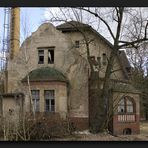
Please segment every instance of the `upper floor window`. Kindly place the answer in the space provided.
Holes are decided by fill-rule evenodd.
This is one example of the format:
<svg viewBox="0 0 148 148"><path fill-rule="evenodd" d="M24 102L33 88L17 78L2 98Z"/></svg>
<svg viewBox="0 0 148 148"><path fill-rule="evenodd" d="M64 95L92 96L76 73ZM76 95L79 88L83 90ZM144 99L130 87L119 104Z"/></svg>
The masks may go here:
<svg viewBox="0 0 148 148"><path fill-rule="evenodd" d="M80 47L80 43L77 39L77 41L75 41L75 48L79 48Z"/></svg>
<svg viewBox="0 0 148 148"><path fill-rule="evenodd" d="M40 99L39 94L39 90L31 90L32 97L34 109L35 112L39 112L39 101Z"/></svg>
<svg viewBox="0 0 148 148"><path fill-rule="evenodd" d="M120 101L118 104L118 113L134 113L134 103L132 98L128 96L124 96Z"/></svg>
<svg viewBox="0 0 148 148"><path fill-rule="evenodd" d="M44 50L38 50L38 64L44 64Z"/></svg>
<svg viewBox="0 0 148 148"><path fill-rule="evenodd" d="M50 64L53 64L54 62L54 47L39 47L38 54L38 64L48 64L46 63Z"/></svg>
<svg viewBox="0 0 148 148"><path fill-rule="evenodd" d="M53 64L54 62L54 49L52 48L48 50L48 64Z"/></svg>
<svg viewBox="0 0 148 148"><path fill-rule="evenodd" d="M102 64L105 65L107 64L107 57L105 53L103 53L102 56Z"/></svg>
<svg viewBox="0 0 148 148"><path fill-rule="evenodd" d="M55 110L55 95L54 90L46 90L44 91L45 101L45 111L48 112L54 112Z"/></svg>

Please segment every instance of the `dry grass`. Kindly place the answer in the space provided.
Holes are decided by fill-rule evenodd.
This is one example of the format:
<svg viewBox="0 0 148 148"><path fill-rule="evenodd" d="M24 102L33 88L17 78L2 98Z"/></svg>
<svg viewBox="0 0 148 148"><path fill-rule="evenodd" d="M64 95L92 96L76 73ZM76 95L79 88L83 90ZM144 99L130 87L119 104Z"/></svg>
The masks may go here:
<svg viewBox="0 0 148 148"><path fill-rule="evenodd" d="M79 132L76 133L72 135L66 136L62 137L64 138L47 139L47 141L75 141L148 141L148 121L142 121L140 124L140 134L138 135L126 135L114 136L107 133L92 134L87 131ZM1 138L0 140L2 140Z"/></svg>
<svg viewBox="0 0 148 148"><path fill-rule="evenodd" d="M148 136L148 121L144 121L140 123L140 130L141 134L146 135Z"/></svg>
<svg viewBox="0 0 148 148"><path fill-rule="evenodd" d="M87 131L85 131L81 133L76 133L73 137L58 139L56 140L61 141L148 141L148 121L142 121L140 124L140 134L136 135L125 135L117 136L113 136L107 133L92 134Z"/></svg>

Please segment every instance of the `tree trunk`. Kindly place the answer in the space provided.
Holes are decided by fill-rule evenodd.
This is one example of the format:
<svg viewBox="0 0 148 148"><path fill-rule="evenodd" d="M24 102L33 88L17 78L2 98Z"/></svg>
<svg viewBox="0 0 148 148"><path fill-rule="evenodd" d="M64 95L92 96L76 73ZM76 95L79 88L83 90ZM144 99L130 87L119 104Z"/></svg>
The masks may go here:
<svg viewBox="0 0 148 148"><path fill-rule="evenodd" d="M102 123L103 123L105 115L104 104L104 98L103 100L101 96L100 81L98 72L93 72L90 77L89 84L89 119L90 131L93 133L97 133L102 131L103 129Z"/></svg>
<svg viewBox="0 0 148 148"><path fill-rule="evenodd" d="M110 96L109 91L110 78L112 67L114 60L115 56L115 52L113 51L112 50L106 71L103 86L103 90L101 90L100 86L101 82L100 84L99 74L95 72L92 72L90 77L89 86L89 107L90 125L90 131L93 133L97 133L102 131L107 127L108 123L105 123L110 120L108 120L107 111L109 107L108 104L110 98L108 97Z"/></svg>

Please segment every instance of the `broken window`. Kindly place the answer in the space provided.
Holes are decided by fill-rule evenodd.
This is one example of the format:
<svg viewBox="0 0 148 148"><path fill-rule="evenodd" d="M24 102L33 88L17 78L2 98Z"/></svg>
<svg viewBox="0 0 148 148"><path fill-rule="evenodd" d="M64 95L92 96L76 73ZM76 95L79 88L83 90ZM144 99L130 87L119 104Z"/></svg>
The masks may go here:
<svg viewBox="0 0 148 148"><path fill-rule="evenodd" d="M48 112L54 112L55 110L55 98L54 94L55 96L54 90L46 90L44 91L45 101L45 111Z"/></svg>
<svg viewBox="0 0 148 148"><path fill-rule="evenodd" d="M48 64L53 64L54 62L54 49L52 48L53 49L49 49L48 52Z"/></svg>
<svg viewBox="0 0 148 148"><path fill-rule="evenodd" d="M75 41L75 48L79 48L80 46L80 42L79 41Z"/></svg>
<svg viewBox="0 0 148 148"><path fill-rule="evenodd" d="M38 64L44 64L44 50L38 50Z"/></svg>
<svg viewBox="0 0 148 148"><path fill-rule="evenodd" d="M126 96L127 97L123 97L120 101L118 105L118 112L121 113L133 113L134 111L134 105L132 100L131 102L131 98Z"/></svg>
<svg viewBox="0 0 148 148"><path fill-rule="evenodd" d="M34 109L35 112L39 112L39 101L40 99L39 94L39 90L31 90L32 97Z"/></svg>

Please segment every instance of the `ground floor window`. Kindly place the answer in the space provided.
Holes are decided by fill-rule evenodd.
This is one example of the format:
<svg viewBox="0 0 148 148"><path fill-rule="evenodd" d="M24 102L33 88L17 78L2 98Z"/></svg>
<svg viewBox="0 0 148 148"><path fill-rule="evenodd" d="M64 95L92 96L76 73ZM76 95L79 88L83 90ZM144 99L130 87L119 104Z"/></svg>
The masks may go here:
<svg viewBox="0 0 148 148"><path fill-rule="evenodd" d="M55 110L55 91L53 90L46 90L44 91L45 101L45 112L54 112Z"/></svg>
<svg viewBox="0 0 148 148"><path fill-rule="evenodd" d="M39 112L39 106L40 94L39 90L31 90L32 97L33 103L34 108L35 112Z"/></svg>
<svg viewBox="0 0 148 148"><path fill-rule="evenodd" d="M128 96L123 96L119 102L118 107L118 113L134 113L135 108L134 107L134 103L133 98L132 98Z"/></svg>

